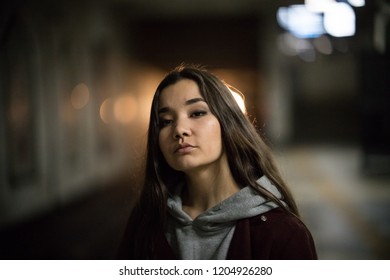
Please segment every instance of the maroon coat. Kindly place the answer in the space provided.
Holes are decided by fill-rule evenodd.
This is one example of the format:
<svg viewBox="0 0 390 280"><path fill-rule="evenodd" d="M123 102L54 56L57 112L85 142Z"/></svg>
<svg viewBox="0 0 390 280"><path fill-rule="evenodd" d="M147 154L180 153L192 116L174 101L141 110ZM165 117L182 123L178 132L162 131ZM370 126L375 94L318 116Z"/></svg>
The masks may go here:
<svg viewBox="0 0 390 280"><path fill-rule="evenodd" d="M284 260L295 259L299 260L310 259L317 259L317 255L313 239L311 234L301 220L279 208L276 208L266 213L250 218L239 220L236 225L235 231L227 255L227 259L261 259ZM163 232L155 244L159 244L155 252L154 259L177 259L177 257L168 243Z"/></svg>

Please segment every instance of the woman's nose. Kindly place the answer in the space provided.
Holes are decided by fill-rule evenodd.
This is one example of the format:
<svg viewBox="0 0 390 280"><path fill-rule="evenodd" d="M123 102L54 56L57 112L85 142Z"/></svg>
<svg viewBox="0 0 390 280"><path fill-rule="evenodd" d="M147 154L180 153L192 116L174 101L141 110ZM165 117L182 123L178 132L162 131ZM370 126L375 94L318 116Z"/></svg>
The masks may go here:
<svg viewBox="0 0 390 280"><path fill-rule="evenodd" d="M175 139L179 139L185 137L187 137L191 135L191 130L189 126L189 123L184 120L177 120L175 126L173 133L173 138Z"/></svg>

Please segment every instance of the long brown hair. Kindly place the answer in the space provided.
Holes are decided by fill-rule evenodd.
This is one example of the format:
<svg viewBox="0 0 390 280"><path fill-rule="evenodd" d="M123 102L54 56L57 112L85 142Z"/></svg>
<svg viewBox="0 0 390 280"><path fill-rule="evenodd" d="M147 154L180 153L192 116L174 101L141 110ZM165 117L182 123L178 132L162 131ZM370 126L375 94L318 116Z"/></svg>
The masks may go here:
<svg viewBox="0 0 390 280"><path fill-rule="evenodd" d="M166 204L168 196L174 186L180 181L184 180L184 174L171 168L166 162L158 145L158 139L160 128L158 113L160 93L167 87L183 79L189 79L197 83L201 94L212 112L219 121L221 126L223 146L228 159L230 169L234 179L239 186L249 186L256 190L259 194L274 202L287 211L298 216L297 206L288 188L276 167L269 148L247 116L241 110L226 84L214 75L200 67L190 66L180 66L168 74L160 83L155 93L152 103L147 143L147 149L144 186L138 203L133 211L130 222L133 228L129 229L128 236L132 245L126 249L131 250L130 257L137 259L149 258L153 255L154 241L157 233L161 231L164 227L166 219L167 208ZM285 205L276 197L256 182L263 175L267 176L270 181L277 187L283 198Z"/></svg>

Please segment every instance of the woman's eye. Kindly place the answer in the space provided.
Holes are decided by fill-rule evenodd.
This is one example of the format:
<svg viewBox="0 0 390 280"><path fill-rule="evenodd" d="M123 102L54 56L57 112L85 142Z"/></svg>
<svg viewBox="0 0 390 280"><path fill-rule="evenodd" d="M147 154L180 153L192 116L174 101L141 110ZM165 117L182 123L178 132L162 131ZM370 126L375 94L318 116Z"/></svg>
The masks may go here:
<svg viewBox="0 0 390 280"><path fill-rule="evenodd" d="M199 117L203 116L207 114L207 112L203 111L195 111L197 112L193 112L191 115L191 117Z"/></svg>
<svg viewBox="0 0 390 280"><path fill-rule="evenodd" d="M160 121L160 126L164 127L169 125L174 121L167 119L163 119L161 120Z"/></svg>

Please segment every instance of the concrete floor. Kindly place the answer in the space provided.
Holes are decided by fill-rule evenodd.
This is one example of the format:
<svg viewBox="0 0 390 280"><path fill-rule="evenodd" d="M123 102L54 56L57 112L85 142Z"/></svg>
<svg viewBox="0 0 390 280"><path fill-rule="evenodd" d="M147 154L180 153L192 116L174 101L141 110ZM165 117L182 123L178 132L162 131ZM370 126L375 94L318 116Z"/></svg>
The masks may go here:
<svg viewBox="0 0 390 280"><path fill-rule="evenodd" d="M390 174L364 175L362 169L362 155L358 147L332 146L303 146L294 147L281 151L277 154L277 161L296 198L303 219L311 231L315 240L320 259L390 259Z"/></svg>

